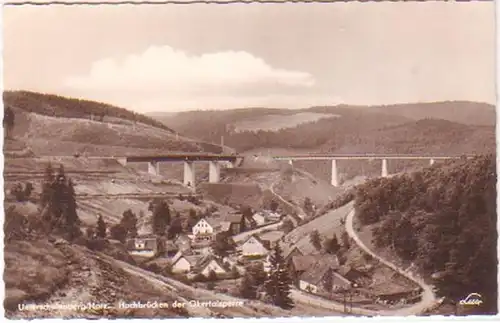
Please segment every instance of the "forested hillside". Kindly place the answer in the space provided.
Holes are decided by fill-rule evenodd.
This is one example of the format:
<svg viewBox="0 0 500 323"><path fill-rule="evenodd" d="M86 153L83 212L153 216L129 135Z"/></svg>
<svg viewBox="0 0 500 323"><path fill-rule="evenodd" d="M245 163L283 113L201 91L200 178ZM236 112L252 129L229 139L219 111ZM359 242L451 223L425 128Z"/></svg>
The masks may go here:
<svg viewBox="0 0 500 323"><path fill-rule="evenodd" d="M302 149L313 152L317 151L347 153L371 152L376 153L408 153L431 152L462 153L489 153L494 151L495 143L495 132L494 123L488 125L487 118L494 118L494 109L487 105L446 102L431 104L390 106L386 107L350 107L346 106L330 107L316 107L304 110L248 109L225 111L202 111L181 113L175 116L161 119L165 123L180 132L195 138L218 143L223 135L225 143L241 152L258 148L283 148ZM255 120L266 115L286 115L306 111L331 115L331 118L324 118L275 131L235 131L234 125L243 120ZM466 122L467 117L476 109L476 114L481 120Z"/></svg>
<svg viewBox="0 0 500 323"><path fill-rule="evenodd" d="M357 190L355 200L356 215L362 225L373 225L373 243L378 247L391 249L404 260L414 263L426 277L439 273L437 281L438 293L457 301L474 292L482 295L484 305L477 310L483 313L492 313L497 311L497 283L496 178L495 155L488 155L473 159L452 161L413 173L389 178L380 178L367 182Z"/></svg>
<svg viewBox="0 0 500 323"><path fill-rule="evenodd" d="M102 120L107 117L124 119L133 122L139 122L171 132L174 131L164 124L142 114L135 113L126 109L99 102L62 97L57 95L38 93L26 91L5 91L3 94L4 105L7 106L42 115L54 117L76 118L89 119L92 115L97 119Z"/></svg>

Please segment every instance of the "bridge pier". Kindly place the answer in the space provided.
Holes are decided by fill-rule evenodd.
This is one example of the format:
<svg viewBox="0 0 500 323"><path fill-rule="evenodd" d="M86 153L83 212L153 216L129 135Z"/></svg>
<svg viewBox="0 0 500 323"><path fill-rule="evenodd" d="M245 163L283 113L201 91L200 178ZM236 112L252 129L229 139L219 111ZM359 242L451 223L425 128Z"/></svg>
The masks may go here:
<svg viewBox="0 0 500 323"><path fill-rule="evenodd" d="M386 177L388 176L388 172L387 159L382 159L382 171L381 173L382 177Z"/></svg>
<svg viewBox="0 0 500 323"><path fill-rule="evenodd" d="M430 166L432 166L435 162L435 160L434 159L430 159L429 162Z"/></svg>
<svg viewBox="0 0 500 323"><path fill-rule="evenodd" d="M148 162L148 173L152 175L158 176L159 174L159 162L155 161L152 161Z"/></svg>
<svg viewBox="0 0 500 323"><path fill-rule="evenodd" d="M218 183L220 180L220 165L218 161L209 161L209 183Z"/></svg>
<svg viewBox="0 0 500 323"><path fill-rule="evenodd" d="M185 161L184 164L184 177L183 181L184 185L194 188L195 186L195 174L194 163L191 161Z"/></svg>
<svg viewBox="0 0 500 323"><path fill-rule="evenodd" d="M331 172L332 170L331 177L331 185L336 187L339 186L338 175L336 160L334 159L332 159L331 163Z"/></svg>

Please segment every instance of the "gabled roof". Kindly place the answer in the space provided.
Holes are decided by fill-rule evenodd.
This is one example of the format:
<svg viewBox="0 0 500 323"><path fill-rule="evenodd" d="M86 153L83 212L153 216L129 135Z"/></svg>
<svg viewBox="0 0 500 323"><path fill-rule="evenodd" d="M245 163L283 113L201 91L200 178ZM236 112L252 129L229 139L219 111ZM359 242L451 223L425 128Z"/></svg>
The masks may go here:
<svg viewBox="0 0 500 323"><path fill-rule="evenodd" d="M255 235L251 235L248 239L246 239L244 243L242 245L246 244L249 241L253 239L254 239L260 243L263 247L269 250L269 247L268 243L260 239L259 237Z"/></svg>
<svg viewBox="0 0 500 323"><path fill-rule="evenodd" d="M311 268L306 271L300 276L300 280L307 282L314 285L319 285L326 273L326 272L331 269L327 267L329 266L320 265L319 263L315 263Z"/></svg>
<svg viewBox="0 0 500 323"><path fill-rule="evenodd" d="M307 269L301 276L300 279L309 283L317 285L321 281L328 270L334 271L339 268L339 263L337 257L333 255L314 255L316 261L311 265ZM334 275L339 279L341 279L344 284L346 283L350 285L350 282L339 274L334 272ZM304 264L300 264L303 266Z"/></svg>
<svg viewBox="0 0 500 323"><path fill-rule="evenodd" d="M305 271L309 269L310 267L316 263L318 259L315 255L308 255L306 256L292 256L291 260L295 270L298 271Z"/></svg>
<svg viewBox="0 0 500 323"><path fill-rule="evenodd" d="M220 221L219 221L216 219L210 217L206 217L199 220L195 225L195 226L199 224L199 223L203 221L209 224L214 230L218 227L220 227Z"/></svg>
<svg viewBox="0 0 500 323"><path fill-rule="evenodd" d="M203 271L207 265L208 266L212 261L214 261L223 269L227 272L227 270L221 262L217 259L211 255L209 255L205 257L199 260L199 261L196 265L196 271L199 272Z"/></svg>
<svg viewBox="0 0 500 323"><path fill-rule="evenodd" d="M201 255L193 255L195 254L191 255L180 257L186 259L191 266L195 266L202 260L203 256Z"/></svg>
<svg viewBox="0 0 500 323"><path fill-rule="evenodd" d="M333 279L335 284L337 285L341 285L344 287L351 287L351 281L350 281L337 272L335 270L333 273Z"/></svg>
<svg viewBox="0 0 500 323"><path fill-rule="evenodd" d="M284 234L284 232L280 231L270 231L260 234L259 236L261 240L266 241L274 242L280 240Z"/></svg>
<svg viewBox="0 0 500 323"><path fill-rule="evenodd" d="M302 255L306 254L296 245L292 246L286 247L283 248L283 255L286 260L294 251L295 250L297 251Z"/></svg>
<svg viewBox="0 0 500 323"><path fill-rule="evenodd" d="M225 217L224 220L225 221L232 223L241 223L243 215L244 214L230 214Z"/></svg>
<svg viewBox="0 0 500 323"><path fill-rule="evenodd" d="M136 244L140 243L144 243L145 247L140 249L143 250L156 250L157 246L157 239L155 238L134 238L132 239L127 239L126 244L126 246L127 250L131 251L135 250L139 250L136 246Z"/></svg>

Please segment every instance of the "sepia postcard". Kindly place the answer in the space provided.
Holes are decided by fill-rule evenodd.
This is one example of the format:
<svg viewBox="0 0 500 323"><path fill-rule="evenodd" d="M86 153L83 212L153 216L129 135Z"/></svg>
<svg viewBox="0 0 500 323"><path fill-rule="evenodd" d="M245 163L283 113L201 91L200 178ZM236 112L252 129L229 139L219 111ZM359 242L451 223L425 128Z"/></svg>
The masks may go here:
<svg viewBox="0 0 500 323"><path fill-rule="evenodd" d="M405 1L294 3L256 3L184 1L141 4L132 2L24 2L14 0L3 5L4 249L5 317L11 319L65 318L250 318L496 315L498 310L497 257L495 7L494 1Z"/></svg>

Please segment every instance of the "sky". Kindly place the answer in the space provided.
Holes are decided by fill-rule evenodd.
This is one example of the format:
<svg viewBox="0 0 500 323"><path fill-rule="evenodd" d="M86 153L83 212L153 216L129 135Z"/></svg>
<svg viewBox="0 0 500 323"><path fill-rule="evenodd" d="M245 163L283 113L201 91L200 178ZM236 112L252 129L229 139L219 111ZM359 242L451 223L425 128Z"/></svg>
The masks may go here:
<svg viewBox="0 0 500 323"><path fill-rule="evenodd" d="M362 2L327 4L267 4L127 6L83 6L3 7L4 63L4 88L8 90L29 90L106 102L140 112L173 112L196 109L222 109L252 107L303 108L315 105L352 104L370 105L453 100L463 100L495 103L495 67L494 2L455 3L445 2L363 3Z"/></svg>

